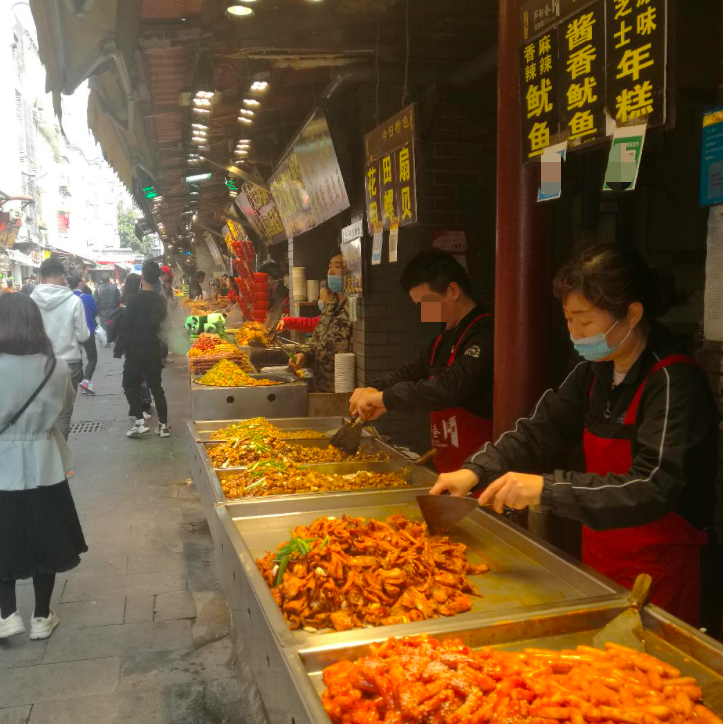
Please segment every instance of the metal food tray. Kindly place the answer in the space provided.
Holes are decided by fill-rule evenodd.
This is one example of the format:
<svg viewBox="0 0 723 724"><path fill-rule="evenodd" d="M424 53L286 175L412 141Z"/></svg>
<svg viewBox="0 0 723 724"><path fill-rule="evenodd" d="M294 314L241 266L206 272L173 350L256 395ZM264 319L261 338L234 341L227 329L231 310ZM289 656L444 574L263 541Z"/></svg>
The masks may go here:
<svg viewBox="0 0 723 724"><path fill-rule="evenodd" d="M411 635L437 630L452 619L438 618L425 621L340 632L326 630L313 633L289 628L255 562L268 551L275 551L297 525L307 524L324 515L340 518L345 514L366 518L384 519L399 512L411 519L422 520L416 500L419 490L398 489L331 495L279 496L272 508L263 502L248 501L241 505L229 505L217 508L226 543L234 549L235 581L253 591L255 602L248 604L248 618L258 618L262 611L275 638L281 646L329 645L357 640L364 637ZM452 530L452 540L466 543L471 561L489 563L490 572L470 578L484 597L472 597L473 605L470 611L452 617L458 626L497 615L503 610L507 615L525 611L529 617L542 609L575 603L606 601L626 596L624 589L531 536L521 528L481 509L473 512ZM251 628L259 628L262 622L256 621Z"/></svg>
<svg viewBox="0 0 723 724"><path fill-rule="evenodd" d="M329 433L337 430L349 420L343 417L298 417L294 418L286 418L266 419L269 423L282 430L293 430L310 429L325 433ZM238 419L233 420L213 420L191 423L190 428L195 440L213 442L210 437L212 433L242 421ZM371 437L370 433L365 429L362 433L364 437ZM289 438L296 441L296 438Z"/></svg>
<svg viewBox="0 0 723 724"><path fill-rule="evenodd" d="M508 650L519 650L529 647L554 649L573 648L579 645L592 645L593 636L627 606L625 602L620 601L599 606L582 608L566 607L531 617L520 614L493 619L473 626L462 625L461 616L447 619L430 634L439 639L460 638L467 646L476 649L487 646ZM648 605L641 613L645 631L644 635L647 652L680 669L683 676L694 676L703 689L704 703L719 715L723 715L723 646L657 607ZM275 680L276 689L286 698L285 704L293 712L295 724L328 724L329 720L321 704L320 696L324 689L322 678L323 668L343 659L355 660L368 654L370 641L349 640L343 643L282 651L288 680L285 685ZM374 642L385 641L389 635L386 630L375 630Z"/></svg>

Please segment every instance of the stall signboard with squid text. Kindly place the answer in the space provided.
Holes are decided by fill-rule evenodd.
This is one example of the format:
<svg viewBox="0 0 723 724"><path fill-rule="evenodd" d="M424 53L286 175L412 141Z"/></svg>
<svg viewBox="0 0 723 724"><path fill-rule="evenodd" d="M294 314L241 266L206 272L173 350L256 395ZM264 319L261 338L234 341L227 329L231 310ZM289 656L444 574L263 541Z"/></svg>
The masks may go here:
<svg viewBox="0 0 723 724"><path fill-rule="evenodd" d="M256 233L269 244L274 244L286 239L284 227L278 210L269 190L262 185L246 182L241 185L234 203L238 210L247 220Z"/></svg>
<svg viewBox="0 0 723 724"><path fill-rule="evenodd" d="M367 220L369 233L373 234L377 223L388 230L395 221L401 227L417 223L416 169L415 158L417 137L417 104L412 104L364 136L366 157L365 178Z"/></svg>
<svg viewBox="0 0 723 724"><path fill-rule="evenodd" d="M611 136L617 127L646 123L649 129L666 123L667 71L667 0L566 0L536 0L523 6L523 41L520 47L520 92L523 156L525 162L540 156L548 146L567 140L569 152L599 142Z"/></svg>

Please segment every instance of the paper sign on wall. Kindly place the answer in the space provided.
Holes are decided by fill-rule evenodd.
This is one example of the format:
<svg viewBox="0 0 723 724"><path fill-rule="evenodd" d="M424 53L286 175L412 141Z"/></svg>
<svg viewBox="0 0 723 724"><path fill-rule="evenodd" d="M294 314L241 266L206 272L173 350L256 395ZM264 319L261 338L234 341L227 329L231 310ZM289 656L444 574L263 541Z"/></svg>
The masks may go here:
<svg viewBox="0 0 723 724"><path fill-rule="evenodd" d="M566 159L568 141L548 147L543 153L541 159L541 187L538 191L537 202L552 200L560 198L561 194L561 185L562 167L563 163Z"/></svg>
<svg viewBox="0 0 723 724"><path fill-rule="evenodd" d="M617 128L614 134L610 151L603 189L605 191L630 191L635 190L646 131L647 124L636 125Z"/></svg>
<svg viewBox="0 0 723 724"><path fill-rule="evenodd" d="M397 262L397 252L399 232L399 224L395 221L390 225L389 246L389 262L392 263Z"/></svg>
<svg viewBox="0 0 723 724"><path fill-rule="evenodd" d="M382 249L383 243L383 228L380 224L376 224L374 232L372 254L372 265L377 265L381 264Z"/></svg>

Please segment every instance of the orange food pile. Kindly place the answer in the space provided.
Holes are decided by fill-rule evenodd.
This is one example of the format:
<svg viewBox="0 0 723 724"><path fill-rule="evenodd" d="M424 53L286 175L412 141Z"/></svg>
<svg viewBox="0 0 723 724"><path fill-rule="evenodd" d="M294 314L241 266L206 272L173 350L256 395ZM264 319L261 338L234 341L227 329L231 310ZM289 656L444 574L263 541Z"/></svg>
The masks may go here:
<svg viewBox="0 0 723 724"><path fill-rule="evenodd" d="M372 647L371 654L354 662L344 660L327 667L322 674L326 689L321 698L331 721L353 724L413 724L556 724L561 721L581 724L723 724L716 715L700 703L703 693L693 677L682 677L678 669L650 655L608 643L605 651L583 646L573 650L554 651L530 649L515 653L489 649L472 650L457 639L441 641L424 636L388 640Z"/></svg>
<svg viewBox="0 0 723 724"><path fill-rule="evenodd" d="M201 377L196 380L197 384L222 387L257 386L269 386L283 384L279 382L264 378L255 379L251 377L230 360L222 359Z"/></svg>
<svg viewBox="0 0 723 724"><path fill-rule="evenodd" d="M425 525L398 514L382 521L344 516L340 519L319 518L309 526L299 526L293 532L292 542L299 539L306 541L310 550L294 551L279 575L279 566L284 563L280 554L290 543L280 546L277 553L270 553L256 562L290 628L347 630L366 625L387 625L454 615L469 610L472 604L467 594L480 595L467 576L480 574L489 570L486 565L473 565L467 560L465 544L451 542L448 536L429 536Z"/></svg>

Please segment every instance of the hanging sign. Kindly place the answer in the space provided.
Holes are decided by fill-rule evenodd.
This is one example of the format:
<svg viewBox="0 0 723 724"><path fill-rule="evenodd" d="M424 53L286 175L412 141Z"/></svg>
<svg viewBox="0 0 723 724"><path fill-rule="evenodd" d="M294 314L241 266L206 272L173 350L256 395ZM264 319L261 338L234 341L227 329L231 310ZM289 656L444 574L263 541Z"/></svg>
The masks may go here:
<svg viewBox="0 0 723 724"><path fill-rule="evenodd" d="M646 131L645 123L640 125L619 128L615 131L609 155L603 190L620 192L635 190Z"/></svg>
<svg viewBox="0 0 723 724"><path fill-rule="evenodd" d="M377 265L381 264L384 227L378 222L375 228L373 239L372 258L371 265Z"/></svg>
<svg viewBox="0 0 723 724"><path fill-rule="evenodd" d="M548 147L543 154L541 160L541 186L538 192L537 202L553 200L561 197L561 185L562 167L563 163L566 159L567 149L567 141L563 143Z"/></svg>
<svg viewBox="0 0 723 724"><path fill-rule="evenodd" d="M261 185L245 182L241 186L234 203L238 210L248 221L257 234L269 244L275 244L287 238L278 210L269 190Z"/></svg>
<svg viewBox="0 0 723 724"><path fill-rule="evenodd" d="M375 224L381 223L383 228L389 228L394 220L398 220L399 227L417 223L417 208L415 154L417 135L417 104L412 104L376 128L365 136L366 163L365 175L366 202L369 233L374 233Z"/></svg>
<svg viewBox="0 0 723 724"><path fill-rule="evenodd" d="M706 112L703 117L700 198L700 205L705 206L723 203L723 106Z"/></svg>
<svg viewBox="0 0 723 724"><path fill-rule="evenodd" d="M398 241L399 235L399 224L395 221L390 225L389 246L389 262L393 263L397 262Z"/></svg>
<svg viewBox="0 0 723 724"><path fill-rule="evenodd" d="M597 0L530 0L522 5L521 13L522 33L523 42L548 30L585 7L590 5Z"/></svg>
<svg viewBox="0 0 723 724"><path fill-rule="evenodd" d="M349 240L342 243L341 247L344 271L343 277L344 293L348 295L358 295L363 293L363 269L362 246L362 241L361 236Z"/></svg>

